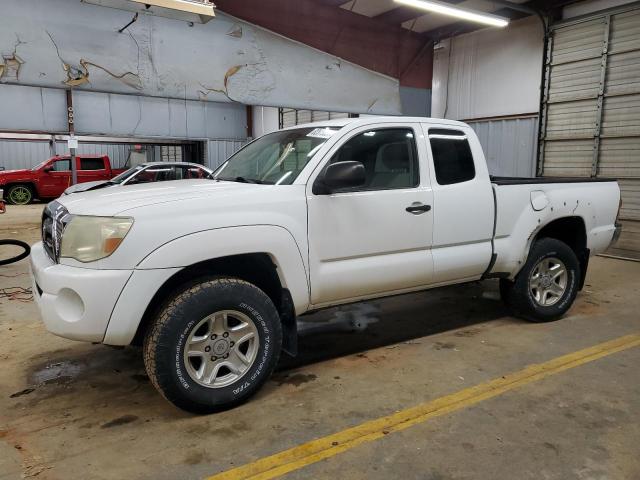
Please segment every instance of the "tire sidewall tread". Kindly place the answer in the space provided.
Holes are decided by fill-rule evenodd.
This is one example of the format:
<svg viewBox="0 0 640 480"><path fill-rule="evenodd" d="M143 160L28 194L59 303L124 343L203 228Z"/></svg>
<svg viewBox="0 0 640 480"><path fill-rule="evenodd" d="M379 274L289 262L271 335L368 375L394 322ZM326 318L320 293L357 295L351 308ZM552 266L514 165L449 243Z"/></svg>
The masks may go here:
<svg viewBox="0 0 640 480"><path fill-rule="evenodd" d="M256 392L270 376L278 361L282 343L282 328L277 310L267 295L253 284L240 279L224 277L209 277L183 288L163 307L145 335L143 347L145 366L152 383L168 401L182 409L196 413L208 413L231 408L245 401ZM191 329L202 319L214 312L229 309L233 309L244 313L252 319L257 328L260 341L257 357L248 371L237 381L225 387L209 388L195 382L184 369L183 350Z"/></svg>
<svg viewBox="0 0 640 480"><path fill-rule="evenodd" d="M532 245L527 261L513 282L504 282L501 286L501 291L506 302L518 316L533 322L544 322L556 320L563 316L569 309L577 296L580 273L580 264L574 251L566 244L559 240L551 238L543 238L538 240ZM566 267L568 277L565 292L559 301L550 306L541 306L533 298L529 289L529 276L533 268L542 260L550 257L554 257L560 259Z"/></svg>

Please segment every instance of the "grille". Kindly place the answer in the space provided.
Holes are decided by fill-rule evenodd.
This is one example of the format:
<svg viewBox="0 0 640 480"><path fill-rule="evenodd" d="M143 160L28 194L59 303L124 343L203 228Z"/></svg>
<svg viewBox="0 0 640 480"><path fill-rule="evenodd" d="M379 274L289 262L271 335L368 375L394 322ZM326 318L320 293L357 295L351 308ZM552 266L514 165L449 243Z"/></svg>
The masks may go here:
<svg viewBox="0 0 640 480"><path fill-rule="evenodd" d="M54 262L58 263L60 254L60 249L63 231L69 219L69 214L65 207L55 200L47 205L43 211L41 232L44 248L48 255Z"/></svg>

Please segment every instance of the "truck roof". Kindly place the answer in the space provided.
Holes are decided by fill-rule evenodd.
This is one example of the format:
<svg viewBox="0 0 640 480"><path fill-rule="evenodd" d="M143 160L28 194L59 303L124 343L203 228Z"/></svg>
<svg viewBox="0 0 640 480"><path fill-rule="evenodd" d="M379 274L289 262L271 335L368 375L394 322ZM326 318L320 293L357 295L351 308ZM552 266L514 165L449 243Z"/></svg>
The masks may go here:
<svg viewBox="0 0 640 480"><path fill-rule="evenodd" d="M75 157L88 158L108 158L108 155L87 154L81 154L77 153ZM61 159L70 158L70 154L67 154L63 155L56 155L50 158L53 159L57 159L55 158Z"/></svg>
<svg viewBox="0 0 640 480"><path fill-rule="evenodd" d="M447 125L460 127L466 125L465 123L458 121L438 118L426 117L394 116L368 116L366 117L344 118L308 123L289 127L286 129L301 128L326 127L343 127L347 125L351 125L355 126L362 125L367 125L372 123L409 122L436 123L442 125Z"/></svg>
<svg viewBox="0 0 640 480"><path fill-rule="evenodd" d="M156 161L154 162L145 162L140 164L140 165L147 166L186 166L203 167L207 168L204 165L190 162L171 161L169 162Z"/></svg>

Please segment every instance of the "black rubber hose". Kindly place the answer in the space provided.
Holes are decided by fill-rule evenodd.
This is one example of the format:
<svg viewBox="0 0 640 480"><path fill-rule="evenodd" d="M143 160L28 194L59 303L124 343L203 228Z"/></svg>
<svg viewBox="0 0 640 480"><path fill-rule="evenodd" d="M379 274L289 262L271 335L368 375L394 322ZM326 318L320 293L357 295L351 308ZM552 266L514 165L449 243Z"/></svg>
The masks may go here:
<svg viewBox="0 0 640 480"><path fill-rule="evenodd" d="M0 240L0 246L5 245L12 245L20 247L24 249L24 251L18 255L4 260L0 260L0 266L10 264L21 260L29 256L30 252L30 246L26 243L18 240L8 239Z"/></svg>

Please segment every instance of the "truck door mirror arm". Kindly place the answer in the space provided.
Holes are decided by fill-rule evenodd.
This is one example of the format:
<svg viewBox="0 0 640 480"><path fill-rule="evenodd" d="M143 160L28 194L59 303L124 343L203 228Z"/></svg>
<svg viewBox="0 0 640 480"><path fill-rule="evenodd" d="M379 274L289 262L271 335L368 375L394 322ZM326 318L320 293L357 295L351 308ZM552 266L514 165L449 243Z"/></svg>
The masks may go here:
<svg viewBox="0 0 640 480"><path fill-rule="evenodd" d="M312 188L312 193L319 195L327 195L338 189L359 187L365 184L366 178L364 165L358 161L342 161L331 164L326 168L325 172L318 177L315 181Z"/></svg>

